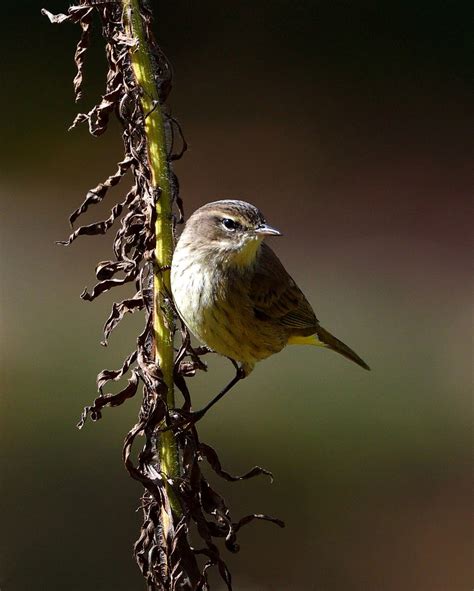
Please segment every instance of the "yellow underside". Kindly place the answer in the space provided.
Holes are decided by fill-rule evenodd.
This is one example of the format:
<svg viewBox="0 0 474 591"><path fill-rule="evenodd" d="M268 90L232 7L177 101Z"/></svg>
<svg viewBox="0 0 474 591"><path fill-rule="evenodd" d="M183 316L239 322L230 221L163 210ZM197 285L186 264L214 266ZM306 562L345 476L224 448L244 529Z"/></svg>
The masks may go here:
<svg viewBox="0 0 474 591"><path fill-rule="evenodd" d="M320 346L325 347L326 345L319 340L316 335L311 335L309 336L292 336L288 339L287 344L303 345L307 345Z"/></svg>

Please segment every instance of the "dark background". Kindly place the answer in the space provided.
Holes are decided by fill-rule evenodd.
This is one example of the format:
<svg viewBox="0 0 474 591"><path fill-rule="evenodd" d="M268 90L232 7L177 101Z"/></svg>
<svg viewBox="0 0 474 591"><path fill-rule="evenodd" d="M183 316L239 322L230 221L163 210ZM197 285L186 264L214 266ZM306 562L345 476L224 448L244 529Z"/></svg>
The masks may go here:
<svg viewBox="0 0 474 591"><path fill-rule="evenodd" d="M254 202L286 236L272 244L313 304L322 323L361 354L373 368L371 374L327 351L291 347L262 364L199 425L202 439L217 447L226 469L237 473L259 463L276 473L273 486L264 479L220 486L236 517L255 511L277 515L288 523L284 531L264 523L249 526L241 532L241 553L228 558L238 591L465 591L473 587L470 478L471 294L472 95L468 80L472 74L471 13L461 2L331 2L282 0L270 2L154 2L158 37L176 72L170 106L182 125L191 148L177 167L187 213L209 200L232 196ZM120 131L114 123L101 140L88 136L86 128L65 132L76 112L72 94L73 54L79 30L71 25L53 26L40 13L43 2L8 3L2 29L1 257L2 269L1 518L0 585L1 591L60 590L127 591L144 588L130 553L139 528L139 486L129 479L121 463L121 442L136 416L138 399L104 413L103 420L78 432L74 426L83 406L94 398L95 374L104 367L115 368L132 348L143 318L126 318L106 349L100 348L101 327L117 294L108 294L92 305L78 299L84 285L92 286L95 262L109 258L111 237L80 239L68 250L53 245L68 234L67 217L89 190L112 172L121 153ZM104 62L100 37L96 36L86 72L86 95L78 109L88 110L103 90ZM232 373L228 362L210 358L210 372L191 383L196 407L208 400ZM123 184L86 221L101 218L126 188ZM47 9L64 12L67 2L50 0Z"/></svg>

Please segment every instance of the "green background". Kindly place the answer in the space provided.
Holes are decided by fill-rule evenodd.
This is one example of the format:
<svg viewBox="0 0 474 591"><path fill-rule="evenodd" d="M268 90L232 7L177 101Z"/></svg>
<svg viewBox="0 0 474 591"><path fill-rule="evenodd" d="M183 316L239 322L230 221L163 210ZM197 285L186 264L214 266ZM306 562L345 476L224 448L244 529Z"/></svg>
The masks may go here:
<svg viewBox="0 0 474 591"><path fill-rule="evenodd" d="M328 351L291 347L263 363L198 426L202 439L217 448L225 468L236 473L258 464L275 472L274 485L263 479L233 484L218 483L236 518L253 511L273 514L287 522L284 531L266 523L249 525L240 533L241 553L227 557L238 591L466 591L473 587L471 508L471 256L472 124L469 79L472 65L467 4L438 2L330 2L281 0L272 2L155 2L158 37L176 72L170 107L182 125L191 148L176 168L187 213L211 199L234 197L254 202L285 236L271 243L315 307L322 324L355 349L374 369L369 373ZM106 294L93 304L81 302L79 292L93 284L95 263L109 258L111 237L80 238L69 250L53 245L68 234L67 217L88 191L112 172L121 153L120 131L115 123L101 140L89 137L85 127L65 132L76 113L72 92L73 54L79 30L71 25L53 26L40 14L41 2L9 3L2 33L1 254L2 339L0 587L2 591L59 590L127 591L144 588L130 552L140 525L138 484L130 480L121 463L121 441L137 416L138 398L117 409L106 409L102 421L77 432L75 424L83 407L95 397L95 374L104 367L115 368L133 347L143 319L127 316L106 349L100 348L101 328L113 301L128 292ZM190 382L196 407L203 405L231 375L232 367L221 359L209 358L210 371ZM85 97L78 109L88 110L103 90L104 62L100 37L95 36L86 73ZM86 221L102 218L126 188L124 184L88 215ZM67 10L67 2L50 0L46 7L53 11Z"/></svg>

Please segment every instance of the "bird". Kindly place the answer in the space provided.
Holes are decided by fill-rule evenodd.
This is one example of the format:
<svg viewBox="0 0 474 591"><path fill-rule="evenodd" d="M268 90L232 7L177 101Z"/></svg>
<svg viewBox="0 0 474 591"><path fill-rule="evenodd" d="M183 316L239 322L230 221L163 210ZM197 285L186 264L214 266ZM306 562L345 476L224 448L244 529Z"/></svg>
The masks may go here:
<svg viewBox="0 0 474 591"><path fill-rule="evenodd" d="M209 349L229 358L237 369L236 375L223 390L202 409L193 413L193 421L198 420L241 379L247 377L258 362L278 352L290 344L319 346L333 350L367 370L369 366L349 347L321 326L309 302L274 252L266 242L268 238L282 236L281 232L268 224L261 211L253 205L243 200L225 199L204 204L190 216L176 244L171 265L171 291L177 312L191 333Z"/></svg>

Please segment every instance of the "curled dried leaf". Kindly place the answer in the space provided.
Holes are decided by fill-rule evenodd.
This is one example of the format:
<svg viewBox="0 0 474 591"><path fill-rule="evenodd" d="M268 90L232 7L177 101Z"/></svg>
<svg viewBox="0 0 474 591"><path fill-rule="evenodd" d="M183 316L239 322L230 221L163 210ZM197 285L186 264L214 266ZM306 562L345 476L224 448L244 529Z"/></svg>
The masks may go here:
<svg viewBox="0 0 474 591"><path fill-rule="evenodd" d="M123 318L125 314L134 312L143 309L144 305L143 297L139 292L132 298L124 300L118 303L116 302L113 304L111 313L106 322L103 329L104 339L101 343L105 347L108 343L108 339L111 333Z"/></svg>
<svg viewBox="0 0 474 591"><path fill-rule="evenodd" d="M90 41L90 30L93 13L93 8L84 4L83 6L74 6L70 7L67 14L59 14L55 15L43 8L41 13L49 18L51 23L59 24L66 22L78 23L81 28L81 35L76 47L74 59L77 69L73 82L75 97L76 101L80 100L82 93L82 87L84 64L85 57Z"/></svg>
<svg viewBox="0 0 474 591"><path fill-rule="evenodd" d="M235 524L234 523L234 527L235 533L244 526L254 520L263 520L268 521L276 525L281 528L285 528L285 523L281 520L267 515L261 514L252 514L246 516L242 518Z"/></svg>
<svg viewBox="0 0 474 591"><path fill-rule="evenodd" d="M97 384L97 388L100 393L102 393L102 389L107 382L112 381L117 381L121 379L128 371L131 365L136 362L137 356L137 351L135 350L125 359L120 369L116 370L102 370L98 375L96 380Z"/></svg>
<svg viewBox="0 0 474 591"><path fill-rule="evenodd" d="M263 468L256 466L241 476L233 476L222 468L220 461L216 452L211 446L201 442L199 446L199 451L206 459L214 471L221 477L228 481L232 482L249 479L261 475L265 475L270 477L271 482L273 482L273 474L269 471Z"/></svg>
<svg viewBox="0 0 474 591"><path fill-rule="evenodd" d="M73 212L69 218L69 221L72 226L78 217L79 217L87 211L90 206L101 202L107 194L108 189L118 184L122 179L130 168L133 161L131 157L126 156L123 160L118 163L116 172L108 177L107 180L101 183L87 193L86 198L82 204ZM127 196L124 205L129 205L135 196L134 188L132 189Z"/></svg>
<svg viewBox="0 0 474 591"><path fill-rule="evenodd" d="M100 136L106 131L111 113L118 106L118 102L121 96L122 90L121 86L119 83L118 85L104 94L99 104L94 106L88 113L79 113L75 118L68 130L74 129L74 128L81 123L87 123L91 134L96 137Z"/></svg>
<svg viewBox="0 0 474 591"><path fill-rule="evenodd" d="M98 421L102 416L102 409L106 406L118 406L124 403L129 398L134 396L138 387L138 373L134 370L131 377L129 379L126 387L116 394L101 394L96 398L91 406L86 406L77 425L78 429L82 429L88 416L90 416L92 421Z"/></svg>
<svg viewBox="0 0 474 591"><path fill-rule="evenodd" d="M136 279L139 273L139 269L136 265L131 265L126 272L124 277L122 278L105 279L98 282L90 293L86 289L80 294L81 299L88 301L92 301L101 294L115 287L120 286L133 281Z"/></svg>

